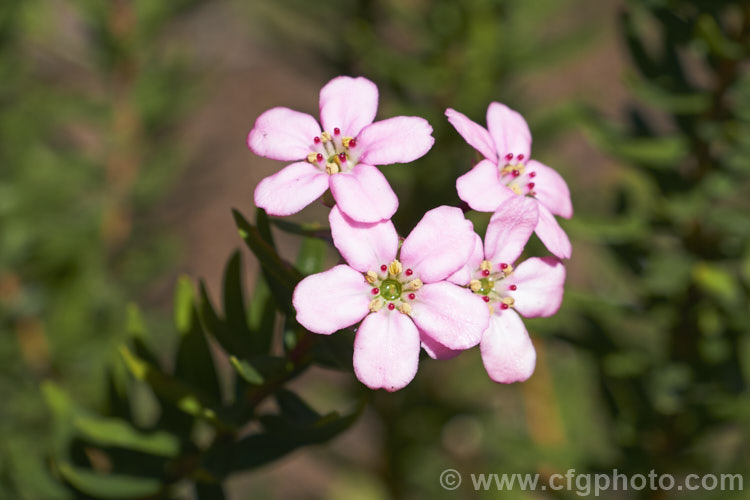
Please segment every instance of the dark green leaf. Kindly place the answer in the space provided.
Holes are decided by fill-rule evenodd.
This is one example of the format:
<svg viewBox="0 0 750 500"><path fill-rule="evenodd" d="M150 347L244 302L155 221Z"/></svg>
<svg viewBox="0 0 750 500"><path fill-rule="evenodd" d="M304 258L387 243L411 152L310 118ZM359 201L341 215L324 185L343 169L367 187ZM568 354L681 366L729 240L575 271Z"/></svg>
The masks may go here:
<svg viewBox="0 0 750 500"><path fill-rule="evenodd" d="M78 468L66 463L59 463L56 468L65 481L76 490L93 497L104 499L125 499L146 497L158 493L162 487L162 482L156 479L108 474L101 474L88 470Z"/></svg>

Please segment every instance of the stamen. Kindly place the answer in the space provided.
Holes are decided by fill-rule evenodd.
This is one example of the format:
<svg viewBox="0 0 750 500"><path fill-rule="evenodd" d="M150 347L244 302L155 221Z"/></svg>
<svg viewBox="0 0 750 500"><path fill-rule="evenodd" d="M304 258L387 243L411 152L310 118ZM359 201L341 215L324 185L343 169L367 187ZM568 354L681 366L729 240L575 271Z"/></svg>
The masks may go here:
<svg viewBox="0 0 750 500"><path fill-rule="evenodd" d="M342 144L344 148L349 148L351 143L354 139L350 137L343 137L342 140Z"/></svg>
<svg viewBox="0 0 750 500"><path fill-rule="evenodd" d="M371 294L374 295L378 295L380 293L380 289L376 287L371 289Z"/></svg>
<svg viewBox="0 0 750 500"><path fill-rule="evenodd" d="M416 294L414 293L410 293L409 292L408 297L410 300L414 300L416 298Z"/></svg>
<svg viewBox="0 0 750 500"><path fill-rule="evenodd" d="M321 138L317 136L315 136L313 140L315 144L319 144L321 142Z"/></svg>
<svg viewBox="0 0 750 500"><path fill-rule="evenodd" d="M373 300L372 300L369 305L369 310L372 312L376 312L381 309L383 305L383 301L381 299L377 298Z"/></svg>
<svg viewBox="0 0 750 500"><path fill-rule="evenodd" d="M334 127L334 135L340 135L341 131L340 132L340 128L336 127L335 129Z"/></svg>
<svg viewBox="0 0 750 500"><path fill-rule="evenodd" d="M505 157L508 161L512 160L514 155L512 153L508 153Z"/></svg>
<svg viewBox="0 0 750 500"><path fill-rule="evenodd" d="M387 271L388 268L384 263L380 268L383 272Z"/></svg>
<svg viewBox="0 0 750 500"><path fill-rule="evenodd" d="M308 163L314 164L317 162L318 158L323 156L317 153L312 152L307 155L306 159Z"/></svg>
<svg viewBox="0 0 750 500"><path fill-rule="evenodd" d="M519 154L517 157L519 161L522 161L524 159L524 155L523 154Z"/></svg>
<svg viewBox="0 0 750 500"><path fill-rule="evenodd" d="M404 314L406 315L410 315L412 311L410 304L406 303L402 303L399 307L399 311Z"/></svg>
<svg viewBox="0 0 750 500"><path fill-rule="evenodd" d="M371 284L375 283L378 277L376 273L373 271L367 271L365 278L366 281Z"/></svg>
<svg viewBox="0 0 750 500"><path fill-rule="evenodd" d="M492 265L491 261L487 260L483 260L480 265L480 269L483 271L489 271L492 269Z"/></svg>
<svg viewBox="0 0 750 500"><path fill-rule="evenodd" d="M530 172L529 174L530 178L534 178L536 176L536 172Z"/></svg>
<svg viewBox="0 0 750 500"><path fill-rule="evenodd" d="M330 133L326 131L325 131L321 133L321 140L324 144L331 141L332 139L332 137Z"/></svg>
<svg viewBox="0 0 750 500"><path fill-rule="evenodd" d="M503 297L502 302L504 304L505 304L509 306L513 306L515 301L513 297Z"/></svg>
<svg viewBox="0 0 750 500"><path fill-rule="evenodd" d="M332 175L338 173L340 170L338 166L334 163L327 163L326 166L326 170L327 174Z"/></svg>
<svg viewBox="0 0 750 500"><path fill-rule="evenodd" d="M344 163L348 160L347 159L346 153L343 152L338 155L339 160Z"/></svg>
<svg viewBox="0 0 750 500"><path fill-rule="evenodd" d="M316 157L316 161L318 162L322 162L324 158L324 157L321 153L317 153Z"/></svg>
<svg viewBox="0 0 750 500"><path fill-rule="evenodd" d="M420 279L417 278L407 283L407 288L405 289L410 290L417 291L422 287L423 283Z"/></svg>
<svg viewBox="0 0 750 500"><path fill-rule="evenodd" d="M507 263L501 263L500 265L499 263L499 267L503 270L507 269L509 267Z"/></svg>
<svg viewBox="0 0 750 500"><path fill-rule="evenodd" d="M393 309L394 311L395 307L394 303L390 302L392 303L389 303L387 307L388 307L388 309L392 311Z"/></svg>
<svg viewBox="0 0 750 500"><path fill-rule="evenodd" d="M490 297L488 296L483 296L482 298L486 303L490 302Z"/></svg>
<svg viewBox="0 0 750 500"><path fill-rule="evenodd" d="M482 286L480 281L475 279L470 281L470 288L472 292L478 292L481 290Z"/></svg>
<svg viewBox="0 0 750 500"><path fill-rule="evenodd" d="M506 310L511 306L507 305L509 304L503 303L501 304L500 305L501 309Z"/></svg>
<svg viewBox="0 0 750 500"><path fill-rule="evenodd" d="M355 148L357 144L356 139L350 139L348 147L351 148Z"/></svg>
<svg viewBox="0 0 750 500"><path fill-rule="evenodd" d="M411 276L413 274L413 270L409 268L405 271L406 276Z"/></svg>
<svg viewBox="0 0 750 500"><path fill-rule="evenodd" d="M395 260L390 264L388 269L390 274L394 276L398 276L401 273L402 269L402 264L397 260Z"/></svg>
<svg viewBox="0 0 750 500"><path fill-rule="evenodd" d="M486 277L490 275L490 271L488 270L484 270L482 271L481 272L482 276Z"/></svg>
<svg viewBox="0 0 750 500"><path fill-rule="evenodd" d="M521 196L522 192L518 185L514 184L510 186L509 186L514 193Z"/></svg>
<svg viewBox="0 0 750 500"><path fill-rule="evenodd" d="M509 289L513 291L516 291L517 289L517 285L513 284L509 286Z"/></svg>
<svg viewBox="0 0 750 500"><path fill-rule="evenodd" d="M531 182L527 184L528 188L532 191L535 186L535 183L533 182Z"/></svg>
<svg viewBox="0 0 750 500"><path fill-rule="evenodd" d="M518 169L514 169L512 172L512 174L515 178L516 177L520 176L520 171Z"/></svg>

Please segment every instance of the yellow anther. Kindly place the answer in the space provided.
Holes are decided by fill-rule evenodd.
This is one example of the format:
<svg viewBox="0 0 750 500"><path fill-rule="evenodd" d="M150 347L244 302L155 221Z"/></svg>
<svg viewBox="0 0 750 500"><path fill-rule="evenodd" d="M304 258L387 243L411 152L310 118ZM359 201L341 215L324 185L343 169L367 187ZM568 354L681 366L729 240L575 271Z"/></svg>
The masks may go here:
<svg viewBox="0 0 750 500"><path fill-rule="evenodd" d="M478 292L482 287L481 282L478 280L474 279L470 281L470 289L474 292Z"/></svg>
<svg viewBox="0 0 750 500"><path fill-rule="evenodd" d="M402 313L406 315L410 315L412 311L411 305L407 303L403 303L399 306L398 310Z"/></svg>
<svg viewBox="0 0 750 500"><path fill-rule="evenodd" d="M492 264L491 262L487 260L483 260L480 265L480 270L485 271L491 271L492 269Z"/></svg>
<svg viewBox="0 0 750 500"><path fill-rule="evenodd" d="M369 309L371 312L375 312L379 311L382 307L384 303L382 299L378 298L377 298L373 300L372 300L369 305Z"/></svg>
<svg viewBox="0 0 750 500"><path fill-rule="evenodd" d="M342 140L342 144L344 148L348 148L349 146L350 141L354 138L351 137L343 137Z"/></svg>
<svg viewBox="0 0 750 500"><path fill-rule="evenodd" d="M326 131L325 131L321 133L321 142L325 144L326 143L332 140L332 137L330 133Z"/></svg>
<svg viewBox="0 0 750 500"><path fill-rule="evenodd" d="M336 174L336 173L340 172L339 166L337 164L333 163L327 163L326 166L326 173L330 175Z"/></svg>
<svg viewBox="0 0 750 500"><path fill-rule="evenodd" d="M506 165L502 168L501 169L501 174L506 175L504 174L509 174L514 170L514 166L510 165Z"/></svg>
<svg viewBox="0 0 750 500"><path fill-rule="evenodd" d="M515 170L518 170L520 174L523 174L525 171L525 166L523 163L519 163L515 165Z"/></svg>
<svg viewBox="0 0 750 500"><path fill-rule="evenodd" d="M416 291L420 289L422 287L423 283L420 279L417 278L407 283L406 288L407 291Z"/></svg>
<svg viewBox="0 0 750 500"><path fill-rule="evenodd" d="M514 305L514 301L515 302L513 297L503 297L502 302L512 307Z"/></svg>
<svg viewBox="0 0 750 500"><path fill-rule="evenodd" d="M390 274L393 276L398 276L402 271L402 264L397 260L393 260L395 261L391 262L388 269Z"/></svg>
<svg viewBox="0 0 750 500"><path fill-rule="evenodd" d="M317 162L317 153L309 153L307 156L307 162L311 163L312 164L316 164Z"/></svg>
<svg viewBox="0 0 750 500"><path fill-rule="evenodd" d="M501 269L505 276L506 276L510 275L513 271L514 269L512 265L510 264L509 263L505 269Z"/></svg>
<svg viewBox="0 0 750 500"><path fill-rule="evenodd" d="M510 188L515 194L520 195L522 194L522 191L520 187L516 184L513 184L509 186Z"/></svg>
<svg viewBox="0 0 750 500"><path fill-rule="evenodd" d="M365 278L365 279L368 283L373 284L377 281L378 277L378 275L373 271L367 271Z"/></svg>

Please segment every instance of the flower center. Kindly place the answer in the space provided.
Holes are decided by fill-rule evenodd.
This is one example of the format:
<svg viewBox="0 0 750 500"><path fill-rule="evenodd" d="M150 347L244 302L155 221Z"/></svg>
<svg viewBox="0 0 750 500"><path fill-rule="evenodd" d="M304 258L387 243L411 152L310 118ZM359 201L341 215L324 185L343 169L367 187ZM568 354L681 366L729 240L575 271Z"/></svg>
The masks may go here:
<svg viewBox="0 0 750 500"><path fill-rule="evenodd" d="M514 299L510 292L517 290L517 285L512 283L512 279L507 279L512 275L513 269L512 265L504 263L494 266L490 261L484 260L474 274L473 278L470 282L469 287L472 292L482 296L482 299L488 304L491 314L496 308L507 309L514 305Z"/></svg>
<svg viewBox="0 0 750 500"><path fill-rule="evenodd" d="M416 299L418 290L423 286L421 280L414 276L412 269L404 270L400 261L395 260L388 265L382 264L378 272L371 270L365 273L365 281L373 286L369 292L374 296L369 305L370 312L377 312L384 306L389 310L394 310L398 308L399 312L407 315L411 314L411 307L410 302Z"/></svg>
<svg viewBox="0 0 750 500"><path fill-rule="evenodd" d="M536 172L527 170L525 164L520 161L524 159L524 155L518 155L517 159L519 162L514 165L508 163L503 166L498 165L499 172L501 181L510 189L518 195L526 195L533 196L536 194L534 190L535 184L534 179L536 176ZM509 154L504 159L511 162L513 155Z"/></svg>
<svg viewBox="0 0 750 500"><path fill-rule="evenodd" d="M357 146L356 138L348 137L342 137L341 132L339 128L334 128L333 133L326 131L322 132L320 136L314 136L312 150L307 156L307 161L316 166L330 175L351 170L358 162L360 152Z"/></svg>

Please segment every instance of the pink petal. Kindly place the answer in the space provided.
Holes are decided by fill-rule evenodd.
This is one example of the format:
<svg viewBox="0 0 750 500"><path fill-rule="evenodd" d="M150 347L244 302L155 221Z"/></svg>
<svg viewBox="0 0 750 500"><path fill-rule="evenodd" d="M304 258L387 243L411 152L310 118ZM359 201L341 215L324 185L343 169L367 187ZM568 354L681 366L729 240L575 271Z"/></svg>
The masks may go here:
<svg viewBox="0 0 750 500"><path fill-rule="evenodd" d="M432 359L443 360L451 359L458 356L463 351L450 349L439 343L423 333L420 334L422 348Z"/></svg>
<svg viewBox="0 0 750 500"><path fill-rule="evenodd" d="M495 164L487 160L482 160L468 172L457 179L456 185L459 198L465 202L474 210L486 212L493 212L504 200L517 195L501 182L498 168Z"/></svg>
<svg viewBox="0 0 750 500"><path fill-rule="evenodd" d="M353 364L356 376L364 384L372 389L384 388L389 391L394 391L405 387L415 377L418 367L420 344L419 334L415 325L409 317L399 312L382 309L377 313L368 315L362 323L357 332L354 344Z"/></svg>
<svg viewBox="0 0 750 500"><path fill-rule="evenodd" d="M488 226L485 238L485 257L495 264L504 263L512 264L522 252L528 240L533 233L538 221L538 202L528 197L516 196L507 200L500 205L493 215Z"/></svg>
<svg viewBox="0 0 750 500"><path fill-rule="evenodd" d="M510 276L506 279L508 284L516 284L517 290L508 293L515 299L514 308L525 317L547 317L553 315L558 311L562 301L566 274L565 267L558 259L551 257L538 258L534 257L519 264Z"/></svg>
<svg viewBox="0 0 750 500"><path fill-rule="evenodd" d="M320 127L317 122L312 116L283 107L276 107L265 112L259 116L248 136L247 141L248 147L257 155L276 160L285 161L301 160L313 151L313 139L321 133Z"/></svg>
<svg viewBox="0 0 750 500"><path fill-rule="evenodd" d="M530 160L526 167L527 171L537 172L534 179L535 185L534 190L536 194L535 197L543 204L554 214L568 219L572 217L573 211L569 189L564 179L553 169L535 160Z"/></svg>
<svg viewBox="0 0 750 500"><path fill-rule="evenodd" d="M330 180L331 192L341 211L352 219L359 222L372 223L390 218L398 208L398 199L393 191L384 175L376 168L370 165L358 164L350 171L332 175Z"/></svg>
<svg viewBox="0 0 750 500"><path fill-rule="evenodd" d="M326 131L333 133L335 128L339 128L343 136L357 137L362 128L372 123L376 115L378 104L378 89L374 83L362 77L353 78L345 76L341 76L333 79L321 89L319 102L321 122Z"/></svg>
<svg viewBox="0 0 750 500"><path fill-rule="evenodd" d="M360 161L374 165L386 165L396 163L407 163L415 160L425 155L435 142L431 134L433 129L425 119L417 117L400 116L376 122L362 129L357 138L358 148L360 152Z"/></svg>
<svg viewBox="0 0 750 500"><path fill-rule="evenodd" d="M298 162L287 166L275 174L265 178L256 186L254 197L256 206L265 209L268 214L278 216L287 216L298 212L322 195L328 188L329 184L328 175L322 172L314 166L306 162Z"/></svg>
<svg viewBox="0 0 750 500"><path fill-rule="evenodd" d="M366 282L362 274L346 265L338 265L327 271L306 277L296 286L293 296L293 305L297 313L296 317L298 322L311 332L322 334L329 334L357 323L369 313L369 304L371 300L370 287Z"/></svg>
<svg viewBox="0 0 750 500"><path fill-rule="evenodd" d="M535 231L537 235L551 253L562 259L566 259L570 258L572 251L570 240L553 215L545 206L540 203L538 204L539 218Z"/></svg>
<svg viewBox="0 0 750 500"><path fill-rule="evenodd" d="M404 268L411 268L417 277L427 284L445 279L464 265L471 255L475 245L475 241L472 223L466 219L460 209L453 207L441 206L427 212L405 240L401 248L400 258Z"/></svg>
<svg viewBox="0 0 750 500"><path fill-rule="evenodd" d="M497 153L502 163L507 154L514 154L513 159L507 163L514 164L519 163L518 156L524 155L522 163L530 158L531 146L531 134L524 118L519 113L500 103L492 102L489 107L487 113L487 121L489 132L494 141Z"/></svg>
<svg viewBox="0 0 750 500"><path fill-rule="evenodd" d="M468 349L478 344L489 322L489 309L481 298L467 289L447 282L439 282L425 285L417 292L417 297L412 303L412 318L421 332L432 340L452 350Z"/></svg>
<svg viewBox="0 0 750 500"><path fill-rule="evenodd" d="M480 349L484 366L490 378L494 381L500 383L510 383L524 381L532 375L535 367L536 357L536 352L523 323L520 317L512 310L496 311L490 319L489 326L481 340Z"/></svg>
<svg viewBox="0 0 750 500"><path fill-rule="evenodd" d="M487 129L476 123L461 113L449 108L445 113L449 121L464 139L487 159L497 164L498 158L493 141Z"/></svg>
<svg viewBox="0 0 750 500"><path fill-rule="evenodd" d="M484 258L484 250L481 238L474 232L474 248L469 258L465 264L455 272L447 278L447 281L462 286L468 285L473 276L474 272L478 270L481 263Z"/></svg>
<svg viewBox="0 0 750 500"><path fill-rule="evenodd" d="M395 259L398 249L398 236L395 228L390 220L367 224L357 222L345 216L336 205L329 214L329 220L334 244L344 258L351 267L363 273L369 270L377 271L382 264L388 264Z"/></svg>

